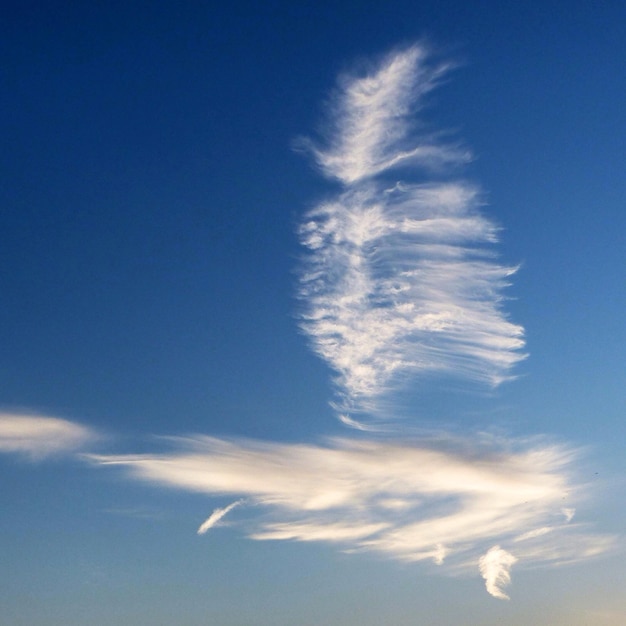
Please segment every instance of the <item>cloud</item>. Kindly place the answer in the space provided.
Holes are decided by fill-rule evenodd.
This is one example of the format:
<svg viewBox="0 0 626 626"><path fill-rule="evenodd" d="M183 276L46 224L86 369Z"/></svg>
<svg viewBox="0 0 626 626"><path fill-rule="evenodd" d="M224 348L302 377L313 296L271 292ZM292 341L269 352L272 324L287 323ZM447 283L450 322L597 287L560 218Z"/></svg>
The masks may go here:
<svg viewBox="0 0 626 626"><path fill-rule="evenodd" d="M450 568L466 570L479 564L490 593L503 598L500 588L508 575L507 567L519 558L527 563L559 562L559 553L565 545L570 553L562 553L567 560L601 552L609 546L609 539L580 533L570 524L562 524L563 499L576 499L577 487L569 475L576 453L568 448L552 445L533 445L512 441L488 441L481 438L401 441L343 438L330 440L326 445L276 443L247 440L229 440L200 436L170 439L174 449L162 454L122 455L90 455L86 458L95 465L123 467L130 477L157 485L217 496L238 496L266 509L268 516L246 521L248 536L257 540L321 541L336 544L347 550L372 551L400 561L427 561L450 564ZM214 511L197 532L208 530L240 501ZM479 555L496 542L509 548L498 552L490 551L479 561Z"/></svg>
<svg viewBox="0 0 626 626"><path fill-rule="evenodd" d="M412 377L456 376L479 384L496 385L512 377L512 369L524 356L523 328L509 321L502 309L503 293L516 269L499 263L493 249L499 228L481 212L481 192L476 186L453 178L457 167L468 159L467 151L441 141L440 135L423 133L414 116L423 108L425 96L441 82L451 64L435 63L426 47L417 45L392 53L366 75L342 77L330 111L332 134L324 146L308 144L324 174L342 184L342 190L307 213L298 232L308 252L300 276L300 296L305 305L301 321L315 351L335 370L339 401L331 403L343 425L362 432L316 445L199 436L171 437L169 451L151 454L84 454L80 457L94 466L121 468L130 479L210 496L239 498L224 508L216 508L197 530L202 535L245 500L265 514L237 521L251 539L331 543L347 551L367 551L404 562L428 561L450 572L480 572L491 595L504 599L512 565L560 564L590 558L611 549L613 538L589 533L583 525L572 523L576 504L585 494L572 475L578 452L566 446L535 441L443 435L395 439L388 421L383 429L366 422L391 405L390 397ZM90 429L61 419L0 414L0 452L19 452L34 457L79 450L94 437ZM388 176L412 165L434 174L429 181L394 182Z"/></svg>
<svg viewBox="0 0 626 626"><path fill-rule="evenodd" d="M95 431L79 424L58 418L38 415L27 415L11 413L0 413L0 452L21 454L35 460L54 455L59 455L77 451L97 438Z"/></svg>
<svg viewBox="0 0 626 626"><path fill-rule="evenodd" d="M201 525L197 530L197 534L200 535L204 534L216 524L227 514L234 508L245 501L242 499L234 502L223 508L216 508L212 513Z"/></svg>
<svg viewBox="0 0 626 626"><path fill-rule="evenodd" d="M498 235L498 227L480 212L481 201L479 188L461 180L451 180L447 168L441 181L384 183L376 177L403 162L432 168L460 160L456 150L414 134L410 115L420 108L423 96L434 88L449 66L432 64L427 49L415 46L388 56L380 66L362 78L343 78L332 111L334 133L328 148L314 151L325 173L344 182L344 191L309 211L299 229L302 244L309 250L301 273L300 296L305 305L301 323L315 350L336 372L342 420L352 412L371 414L380 411L381 399L402 386L410 375L451 375L495 386L511 377L510 369L523 358L523 328L508 321L502 310L503 292L516 268L498 264L492 249ZM407 142L418 147L406 148Z"/></svg>
<svg viewBox="0 0 626 626"><path fill-rule="evenodd" d="M371 425L362 423L356 420L345 414L339 413L337 416L340 422L349 427L358 430L366 432L373 432L380 431L380 429Z"/></svg>
<svg viewBox="0 0 626 626"><path fill-rule="evenodd" d="M510 583L510 568L519 559L497 545L488 550L489 551L479 559L479 567L481 574L486 582L486 588L488 592L496 598L505 599L509 599L509 596L502 591L501 587Z"/></svg>
<svg viewBox="0 0 626 626"><path fill-rule="evenodd" d="M437 86L441 79L452 66L448 63L434 63L431 55L424 45L416 45L387 56L374 71L360 78L348 75L342 76L330 109L330 141L327 147L312 147L314 156L325 174L346 184L353 184L395 167L412 163L428 166L465 161L470 157L467 152L441 143L433 137L423 136L416 146L410 135L415 125L412 118L420 106L425 95Z"/></svg>

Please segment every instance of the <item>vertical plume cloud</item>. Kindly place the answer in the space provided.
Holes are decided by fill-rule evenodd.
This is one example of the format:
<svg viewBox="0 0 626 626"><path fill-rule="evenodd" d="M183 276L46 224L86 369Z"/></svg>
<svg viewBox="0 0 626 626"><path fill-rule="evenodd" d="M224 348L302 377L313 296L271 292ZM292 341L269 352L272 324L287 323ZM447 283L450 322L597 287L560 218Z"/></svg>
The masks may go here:
<svg viewBox="0 0 626 626"><path fill-rule="evenodd" d="M509 596L502 591L501 587L510 583L510 567L519 560L510 553L496 545L479 559L479 566L480 572L484 579L487 591L493 596L500 599L509 599Z"/></svg>
<svg viewBox="0 0 626 626"><path fill-rule="evenodd" d="M334 134L327 148L316 148L313 152L326 175L344 182L344 192L309 211L300 229L301 242L310 250L302 272L300 294L306 306L301 322L316 352L334 368L340 399L337 406L344 419L351 413L376 413L384 396L400 387L409 374L445 374L496 385L509 378L512 366L523 358L523 328L508 321L501 308L502 294L516 268L497 264L491 247L497 240L498 227L479 212L480 190L466 182L450 180L450 165L464 161L467 154L430 136L416 134L412 116L423 106L423 97L435 87L450 65L434 63L425 47L414 46L386 58L379 67L364 77L343 78L331 112ZM390 186L379 181L382 174L408 163L442 173L442 180L425 183L397 182Z"/></svg>

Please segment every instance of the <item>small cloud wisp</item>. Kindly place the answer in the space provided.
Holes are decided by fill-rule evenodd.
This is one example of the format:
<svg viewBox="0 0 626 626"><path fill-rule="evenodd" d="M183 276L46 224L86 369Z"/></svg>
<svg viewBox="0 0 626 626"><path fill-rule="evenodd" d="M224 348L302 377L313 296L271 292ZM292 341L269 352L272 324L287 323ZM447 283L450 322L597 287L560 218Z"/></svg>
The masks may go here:
<svg viewBox="0 0 626 626"><path fill-rule="evenodd" d="M486 582L486 590L493 596L500 599L510 599L502 590L502 586L510 584L510 567L519 560L510 553L496 545L480 558L479 565L480 572Z"/></svg>
<svg viewBox="0 0 626 626"><path fill-rule="evenodd" d="M197 531L198 536L199 535L205 534L208 530L212 528L226 515L234 508L238 506L244 502L243 498L234 502L223 508L216 508L212 513L200 526Z"/></svg>

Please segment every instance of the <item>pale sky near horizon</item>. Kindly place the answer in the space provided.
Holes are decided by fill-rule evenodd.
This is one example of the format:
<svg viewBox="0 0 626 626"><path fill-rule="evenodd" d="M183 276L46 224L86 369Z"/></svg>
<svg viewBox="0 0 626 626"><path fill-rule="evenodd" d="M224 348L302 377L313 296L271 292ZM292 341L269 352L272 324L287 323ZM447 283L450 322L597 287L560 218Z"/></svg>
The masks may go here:
<svg viewBox="0 0 626 626"><path fill-rule="evenodd" d="M626 622L624 548L624 385L626 229L625 9L619 4L544 2L525 6L492 2L234 3L218 7L202 2L66 3L13 3L2 26L3 179L0 216L0 621L10 626L142 624L296 625L457 625L618 626Z"/></svg>

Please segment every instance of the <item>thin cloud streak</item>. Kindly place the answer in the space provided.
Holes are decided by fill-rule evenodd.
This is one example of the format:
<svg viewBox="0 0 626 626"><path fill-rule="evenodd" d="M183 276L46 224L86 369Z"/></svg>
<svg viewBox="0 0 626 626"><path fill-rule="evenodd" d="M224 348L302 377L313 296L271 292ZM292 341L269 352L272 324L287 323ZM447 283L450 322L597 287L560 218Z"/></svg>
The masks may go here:
<svg viewBox="0 0 626 626"><path fill-rule="evenodd" d="M1 412L0 417L0 453L14 453L26 456L32 460L38 460L50 456L66 454L80 450L98 438L97 434L92 429L68 420L46 416Z"/></svg>
<svg viewBox="0 0 626 626"><path fill-rule="evenodd" d="M346 439L334 439L324 446L196 437L172 438L172 452L152 455L90 455L86 458L95 465L124 467L130 477L158 485L216 496L239 496L266 508L269 516L247 521L249 538L260 540L322 541L341 545L345 550L374 551L394 559L411 562L427 560L465 570L480 563L480 571L488 581L488 591L497 596L513 559L532 564L544 562L557 563L562 549L567 560L586 557L606 550L611 539L580 533L570 524L563 524L562 500L577 498L577 488L569 474L577 453L564 447L501 442L497 445L467 440L436 445L425 441L402 442ZM506 547L510 557L478 559L495 542ZM223 509L217 509L199 529L209 529L240 500ZM567 541L557 539L565 529Z"/></svg>
<svg viewBox="0 0 626 626"><path fill-rule="evenodd" d="M377 70L362 78L343 79L332 113L335 135L327 149L315 149L315 154L325 173L344 182L344 191L308 212L299 230L302 244L309 250L301 275L300 296L305 305L301 326L311 339L313 349L336 371L340 414L377 414L383 398L402 386L410 375L451 375L495 386L511 377L510 369L523 358L523 328L508 321L502 310L502 294L516 268L497 264L492 247L497 241L498 227L480 212L480 190L464 181L445 180L420 184L404 182L390 186L374 178L408 161L430 169L462 161L457 150L443 145L424 144L424 137L414 135L411 115L421 108L423 96L433 89L450 66L433 64L426 49L417 45L386 58ZM405 149L407 141L418 147Z"/></svg>
<svg viewBox="0 0 626 626"><path fill-rule="evenodd" d="M212 528L226 515L234 508L238 506L244 502L243 498L242 500L238 500L223 508L216 508L212 513L200 526L197 531L198 536L199 535L205 534L208 530Z"/></svg>

